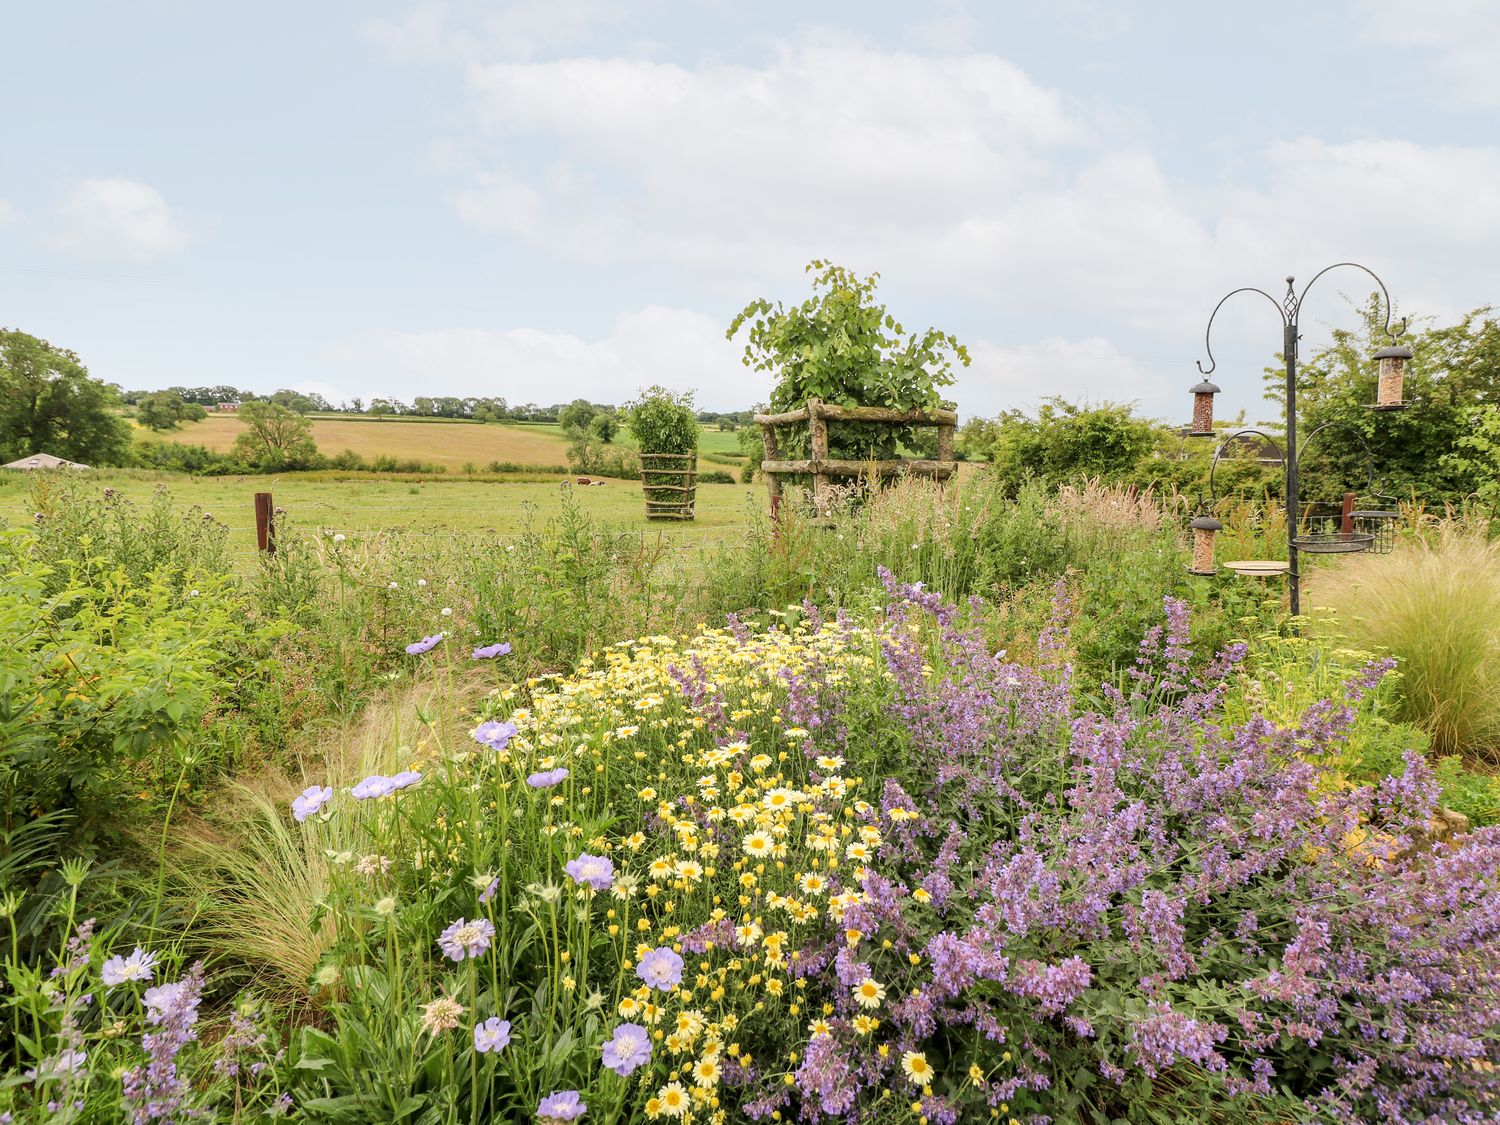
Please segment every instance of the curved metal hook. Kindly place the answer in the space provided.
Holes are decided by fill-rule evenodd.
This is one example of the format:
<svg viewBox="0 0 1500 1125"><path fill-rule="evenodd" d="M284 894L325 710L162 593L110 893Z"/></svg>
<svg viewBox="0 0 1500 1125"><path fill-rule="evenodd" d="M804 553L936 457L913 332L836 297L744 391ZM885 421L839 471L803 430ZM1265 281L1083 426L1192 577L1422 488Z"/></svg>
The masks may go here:
<svg viewBox="0 0 1500 1125"><path fill-rule="evenodd" d="M1214 483L1217 465L1225 449L1235 441L1253 434L1257 435L1272 447L1284 463L1285 455L1280 446L1269 433L1254 427L1247 427L1235 431L1228 435L1215 451L1211 464L1209 480L1210 497L1213 502L1217 502L1216 488Z"/></svg>
<svg viewBox="0 0 1500 1125"><path fill-rule="evenodd" d="M1296 453L1296 458L1299 468L1306 450L1316 436L1325 430L1335 427L1346 430L1355 435L1365 452L1365 464L1367 472L1367 490L1375 495L1374 459L1372 451L1364 435L1357 429L1348 423L1340 421L1331 421L1322 424L1312 430L1303 441Z"/></svg>
<svg viewBox="0 0 1500 1125"><path fill-rule="evenodd" d="M1216 361L1212 354L1210 338L1212 325L1219 310L1230 298L1241 292L1253 292L1264 296L1275 307L1285 326L1288 322L1286 313L1279 302L1267 292L1256 287L1240 287L1225 295L1215 307L1205 330L1205 347L1209 361L1209 367L1204 368L1202 361L1197 361L1198 370L1206 377L1216 369Z"/></svg>
<svg viewBox="0 0 1500 1125"><path fill-rule="evenodd" d="M1386 286L1382 279L1369 268L1357 262L1340 262L1326 267L1313 276L1303 287L1301 294L1297 297L1293 312L1293 320L1299 320L1301 307L1309 289L1320 277L1334 269L1349 266L1363 271L1378 283L1384 299L1386 312L1384 325L1382 330L1391 340L1395 340L1405 333L1409 318L1403 317L1395 331L1391 330L1392 303Z"/></svg>

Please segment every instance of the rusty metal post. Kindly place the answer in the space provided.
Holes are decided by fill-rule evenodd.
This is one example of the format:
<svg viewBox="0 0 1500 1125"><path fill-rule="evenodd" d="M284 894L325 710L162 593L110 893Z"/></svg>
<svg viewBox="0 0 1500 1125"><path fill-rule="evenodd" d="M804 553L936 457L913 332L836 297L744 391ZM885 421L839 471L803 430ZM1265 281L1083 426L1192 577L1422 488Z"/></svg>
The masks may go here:
<svg viewBox="0 0 1500 1125"><path fill-rule="evenodd" d="M254 496L258 550L268 554L275 554L275 538L274 511L272 494L268 492L257 492Z"/></svg>

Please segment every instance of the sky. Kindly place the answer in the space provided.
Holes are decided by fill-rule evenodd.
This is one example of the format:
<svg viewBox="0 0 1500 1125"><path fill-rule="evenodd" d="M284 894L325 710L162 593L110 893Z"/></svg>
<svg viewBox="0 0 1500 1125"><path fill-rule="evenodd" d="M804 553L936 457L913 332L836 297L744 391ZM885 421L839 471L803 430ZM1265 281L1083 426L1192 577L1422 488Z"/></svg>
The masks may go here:
<svg viewBox="0 0 1500 1125"><path fill-rule="evenodd" d="M949 392L965 416L1036 406L1044 397L1135 402L1150 416L1185 421L1208 315L1225 291L1251 284L1281 295L1286 281L1352 258L1383 276L1401 314L1443 322L1500 298L1500 0L1263 0L1257 5L1079 0L815 3L643 0L329 0L232 4L207 0L77 0L3 7L0 79L0 322L76 350L94 375L132 389L224 383L263 392L286 386L341 398L500 395L512 402L622 401L652 382L694 391L702 409L738 410L767 399L771 377L744 367L726 327L750 299L803 300L813 257L880 274L880 296L905 326L953 332L974 357ZM1258 375L1281 345L1278 315L1252 294L1229 303L1213 326L1221 415L1268 416ZM1304 350L1346 325L1374 283L1347 268L1322 277L1303 307Z"/></svg>

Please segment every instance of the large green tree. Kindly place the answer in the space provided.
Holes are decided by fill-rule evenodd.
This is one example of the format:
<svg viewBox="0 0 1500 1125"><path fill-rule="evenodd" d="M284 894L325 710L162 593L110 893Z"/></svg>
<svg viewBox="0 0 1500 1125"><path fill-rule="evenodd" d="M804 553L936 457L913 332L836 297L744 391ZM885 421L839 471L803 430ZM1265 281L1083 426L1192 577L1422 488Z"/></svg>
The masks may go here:
<svg viewBox="0 0 1500 1125"><path fill-rule="evenodd" d="M0 329L0 463L31 454L44 453L93 465L118 465L129 461L130 440L128 424L115 412L118 397L114 388L90 376L76 354L18 330Z"/></svg>

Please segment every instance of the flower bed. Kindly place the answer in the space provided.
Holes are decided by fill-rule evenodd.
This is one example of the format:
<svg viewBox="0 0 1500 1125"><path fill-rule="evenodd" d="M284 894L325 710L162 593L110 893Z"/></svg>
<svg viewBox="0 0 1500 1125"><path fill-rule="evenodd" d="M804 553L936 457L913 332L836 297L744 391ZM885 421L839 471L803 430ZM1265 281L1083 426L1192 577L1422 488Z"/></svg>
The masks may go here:
<svg viewBox="0 0 1500 1125"><path fill-rule="evenodd" d="M1186 610L1169 601L1167 624L1146 638L1131 690L1092 710L1080 704L1064 661L1063 604L1029 664L997 652L938 596L889 581L886 613L868 622L803 616L776 629L710 628L689 639L650 637L613 646L573 673L496 689L466 746L434 749L347 789L313 785L294 806L302 831L327 848L334 876L311 922L334 924L333 946L316 974L324 1011L293 1037L281 1074L307 1120L874 1121L1284 1120L1481 1121L1494 1115L1500 1012L1500 833L1487 828L1452 844L1422 845L1435 787L1419 755L1379 786L1327 786L1320 759L1337 752L1385 665L1376 664L1289 723L1224 713L1222 697L1244 651L1232 647L1197 677L1189 672ZM106 1042L72 1042L94 1069L139 1064L138 1024L127 1023Z"/></svg>

